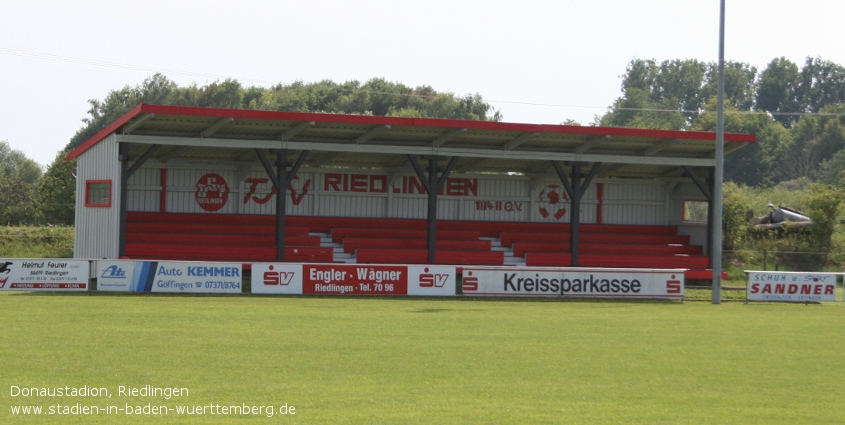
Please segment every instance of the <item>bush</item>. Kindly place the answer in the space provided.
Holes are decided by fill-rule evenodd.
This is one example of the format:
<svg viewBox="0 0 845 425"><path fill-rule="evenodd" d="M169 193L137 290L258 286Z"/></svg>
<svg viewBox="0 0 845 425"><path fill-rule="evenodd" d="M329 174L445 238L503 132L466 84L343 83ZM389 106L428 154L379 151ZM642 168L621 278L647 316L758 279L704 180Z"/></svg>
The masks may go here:
<svg viewBox="0 0 845 425"><path fill-rule="evenodd" d="M819 262L823 265L828 265L829 255L834 249L832 238L838 227L838 219L842 205L841 192L829 186L818 183L815 183L809 186L805 199L808 214L814 223L810 230L809 236L810 247L820 253Z"/></svg>
<svg viewBox="0 0 845 425"><path fill-rule="evenodd" d="M746 217L746 212L751 210L749 199L744 193L742 188L731 182L726 182L723 187L723 247L725 251L734 251L746 238L750 229L750 224Z"/></svg>

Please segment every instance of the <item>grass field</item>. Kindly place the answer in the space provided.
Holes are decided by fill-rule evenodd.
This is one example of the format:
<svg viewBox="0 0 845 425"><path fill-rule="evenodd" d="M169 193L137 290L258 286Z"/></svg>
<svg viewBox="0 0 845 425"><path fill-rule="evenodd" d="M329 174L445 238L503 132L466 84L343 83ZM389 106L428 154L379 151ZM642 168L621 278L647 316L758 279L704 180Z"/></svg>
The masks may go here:
<svg viewBox="0 0 845 425"><path fill-rule="evenodd" d="M726 303L716 306L703 302L633 302L388 299L230 296L91 295L0 293L2 385L0 423L241 423L530 424L534 423L637 424L837 424L843 421L845 362L845 304L800 305ZM12 405L76 405L193 405L294 405L296 415L185 415L13 416ZM107 387L112 397L11 397L12 387L80 387ZM118 386L188 387L189 396L172 398L117 395Z"/></svg>

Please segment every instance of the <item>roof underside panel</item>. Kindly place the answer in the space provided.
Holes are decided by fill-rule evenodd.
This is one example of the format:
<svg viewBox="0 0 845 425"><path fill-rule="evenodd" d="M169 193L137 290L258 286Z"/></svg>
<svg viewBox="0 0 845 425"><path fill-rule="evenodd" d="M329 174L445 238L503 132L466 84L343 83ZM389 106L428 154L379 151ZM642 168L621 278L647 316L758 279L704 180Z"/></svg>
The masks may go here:
<svg viewBox="0 0 845 425"><path fill-rule="evenodd" d="M236 110L150 105L141 105L71 153L69 159L75 158L109 134L118 133L130 146L130 154L138 158L153 144L165 144L152 157L161 161L203 161L249 163L258 162L255 149L283 149L290 143L297 146L296 150L311 150L304 167L343 167L400 170L409 168L408 151L423 155L459 155L456 171L537 174L553 172L552 164L544 158L569 158L573 161L612 162L601 166L600 176L655 178L681 173L681 165L704 159L712 160L715 150L715 134L711 133L466 121ZM754 135L726 134L726 152L732 152L754 141Z"/></svg>

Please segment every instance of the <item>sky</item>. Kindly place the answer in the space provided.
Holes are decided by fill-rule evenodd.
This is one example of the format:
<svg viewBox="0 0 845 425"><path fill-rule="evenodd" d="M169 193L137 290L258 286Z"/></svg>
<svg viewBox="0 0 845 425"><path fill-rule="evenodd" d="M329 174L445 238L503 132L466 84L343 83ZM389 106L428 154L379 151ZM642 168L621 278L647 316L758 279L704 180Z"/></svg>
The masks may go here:
<svg viewBox="0 0 845 425"><path fill-rule="evenodd" d="M237 2L209 0L147 0L140 2L77 0L72 1L0 0L0 138L42 165L49 165L83 124L89 108L88 99L104 99L110 91L137 84L159 71L181 86L234 78L246 86L296 82L367 80L378 77L410 86L428 85L440 92L479 94L502 114L505 122L558 124L569 118L588 125L621 95L621 77L631 59L696 59L707 62L718 61L719 0L592 0L588 1L406 0L241 0ZM845 3L828 0L726 0L725 58L764 69L771 60L782 56L801 66L807 57L819 57L845 66L845 28L841 24Z"/></svg>

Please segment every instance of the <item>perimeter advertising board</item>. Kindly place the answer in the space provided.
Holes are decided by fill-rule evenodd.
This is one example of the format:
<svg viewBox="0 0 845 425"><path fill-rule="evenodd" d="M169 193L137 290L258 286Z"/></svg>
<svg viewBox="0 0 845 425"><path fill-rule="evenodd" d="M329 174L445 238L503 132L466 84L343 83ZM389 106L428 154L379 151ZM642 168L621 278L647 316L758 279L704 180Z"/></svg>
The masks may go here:
<svg viewBox="0 0 845 425"><path fill-rule="evenodd" d="M89 261L53 259L0 259L0 290L49 291L87 291L90 272L90 266Z"/></svg>
<svg viewBox="0 0 845 425"><path fill-rule="evenodd" d="M302 264L280 263L253 263L251 266L251 292L262 294L302 294L303 281L302 276Z"/></svg>
<svg viewBox="0 0 845 425"><path fill-rule="evenodd" d="M434 266L427 265L425 266L408 266L408 274L409 278L408 291L408 295L415 296L456 296L456 267Z"/></svg>
<svg viewBox="0 0 845 425"><path fill-rule="evenodd" d="M97 264L97 276L98 290L111 291L141 292L192 293L241 293L242 283L242 264L228 263L181 262L131 261L117 261L99 260Z"/></svg>
<svg viewBox="0 0 845 425"><path fill-rule="evenodd" d="M342 295L407 295L407 266L383 265L352 265L322 264L305 264L303 268L303 294Z"/></svg>
<svg viewBox="0 0 845 425"><path fill-rule="evenodd" d="M251 265L252 275L252 292L264 294L368 295L452 296L456 294L456 267L440 266L373 265L305 264L277 263L255 263Z"/></svg>
<svg viewBox="0 0 845 425"><path fill-rule="evenodd" d="M826 301L835 301L837 274L833 273L778 272L756 271L745 271L748 275L747 292L747 299L751 301L813 302Z"/></svg>
<svg viewBox="0 0 845 425"><path fill-rule="evenodd" d="M608 298L648 298L681 299L684 294L684 270L662 269L600 269L578 268L538 268L464 267L463 272L462 291L465 296L526 296Z"/></svg>

